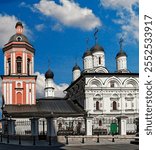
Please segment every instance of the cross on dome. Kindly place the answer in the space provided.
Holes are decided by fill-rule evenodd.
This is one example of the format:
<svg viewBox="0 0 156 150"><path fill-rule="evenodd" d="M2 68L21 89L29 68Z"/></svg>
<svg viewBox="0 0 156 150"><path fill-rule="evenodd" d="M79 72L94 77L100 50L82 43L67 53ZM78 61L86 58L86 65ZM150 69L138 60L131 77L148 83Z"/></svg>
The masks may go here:
<svg viewBox="0 0 156 150"><path fill-rule="evenodd" d="M97 27L96 26L94 34L95 42L95 46L97 44L98 36L97 35L98 31L99 31Z"/></svg>
<svg viewBox="0 0 156 150"><path fill-rule="evenodd" d="M89 46L89 38L87 36L86 41L86 47L88 50Z"/></svg>
<svg viewBox="0 0 156 150"><path fill-rule="evenodd" d="M122 51L122 47L123 45L124 39L121 37L119 41L120 47L120 51Z"/></svg>

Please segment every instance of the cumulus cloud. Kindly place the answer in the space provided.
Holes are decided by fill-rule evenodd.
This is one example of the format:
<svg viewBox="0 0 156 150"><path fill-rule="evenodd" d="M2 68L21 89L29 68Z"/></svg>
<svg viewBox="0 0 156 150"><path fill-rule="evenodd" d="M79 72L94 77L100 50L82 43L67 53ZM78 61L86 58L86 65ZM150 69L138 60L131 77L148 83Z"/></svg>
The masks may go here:
<svg viewBox="0 0 156 150"><path fill-rule="evenodd" d="M35 12L35 10L32 6L28 4L23 1L24 2L22 2L17 6L30 9L32 12Z"/></svg>
<svg viewBox="0 0 156 150"><path fill-rule="evenodd" d="M15 26L18 21L19 21L14 15L10 16L6 14L2 15L1 13L0 15L0 39L1 37L0 42L0 47L1 47L5 46L3 45L7 43L10 37L14 34L15 34ZM31 32L25 24L25 23L22 22L24 26L24 34L25 34L30 37L31 36Z"/></svg>
<svg viewBox="0 0 156 150"><path fill-rule="evenodd" d="M38 31L42 31L45 27L45 25L43 24L39 24L35 26L35 29Z"/></svg>
<svg viewBox="0 0 156 150"><path fill-rule="evenodd" d="M124 0L101 0L101 4L106 8L119 9L125 9L129 11L132 11L132 6L137 4L138 2L138 0L128 0L130 1Z"/></svg>
<svg viewBox="0 0 156 150"><path fill-rule="evenodd" d="M44 93L45 83L45 78L44 74L40 74L39 72L34 73L37 75L37 83L36 87L37 97L39 98L40 97L44 97ZM69 85L65 83L59 84L59 85L53 82L54 87L55 89L54 93L56 97L64 97L65 95L63 92Z"/></svg>
<svg viewBox="0 0 156 150"><path fill-rule="evenodd" d="M54 31L59 31L59 32L63 31L63 28L61 24L57 23L53 25L51 29Z"/></svg>
<svg viewBox="0 0 156 150"><path fill-rule="evenodd" d="M27 5L24 1L20 3L19 6L20 7L27 7Z"/></svg>
<svg viewBox="0 0 156 150"><path fill-rule="evenodd" d="M121 25L122 33L119 33L118 36L122 36L121 35L125 38L127 38L131 40L137 40L138 42L139 36L139 16L138 12L137 12L133 9L138 7L138 0L132 0L128 1L124 0L101 0L101 5L105 8L109 9L116 10L116 14L118 18L119 19L113 19L113 22L117 24Z"/></svg>
<svg viewBox="0 0 156 150"><path fill-rule="evenodd" d="M79 28L83 30L91 30L95 28L96 27L101 26L101 22L99 18L95 16L91 9L85 8L81 8L78 3L76 3L72 0L59 0L60 4L55 3L53 0L41 0L39 3L35 4L34 3L34 8L35 8L40 11L43 15L53 18L54 18L60 22L62 24L66 26L74 27Z"/></svg>
<svg viewBox="0 0 156 150"><path fill-rule="evenodd" d="M3 45L7 43L9 39L15 32L15 24L17 23L18 19L14 16L4 15L0 14L0 36L1 38L0 43L0 47L1 47L5 46Z"/></svg>

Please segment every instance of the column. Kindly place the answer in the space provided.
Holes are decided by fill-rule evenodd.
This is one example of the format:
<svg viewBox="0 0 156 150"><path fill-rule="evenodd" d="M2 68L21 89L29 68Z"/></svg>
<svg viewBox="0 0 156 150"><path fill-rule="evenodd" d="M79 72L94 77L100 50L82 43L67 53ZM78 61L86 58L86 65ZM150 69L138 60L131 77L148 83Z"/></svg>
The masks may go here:
<svg viewBox="0 0 156 150"><path fill-rule="evenodd" d="M28 74L27 69L27 53L25 53L25 73Z"/></svg>
<svg viewBox="0 0 156 150"><path fill-rule="evenodd" d="M3 83L3 91L4 93L3 92L4 96L5 103L6 105L7 92L7 85L6 81L3 81L2 85Z"/></svg>
<svg viewBox="0 0 156 150"><path fill-rule="evenodd" d="M11 53L11 74L15 73L14 72L14 65L16 65L12 63L14 63L13 57L13 53L11 51L10 55Z"/></svg>
<svg viewBox="0 0 156 150"><path fill-rule="evenodd" d="M15 120L10 119L9 121L8 119L8 134L11 135L15 135Z"/></svg>
<svg viewBox="0 0 156 150"><path fill-rule="evenodd" d="M8 71L8 65L7 67L8 64L6 58L6 56L4 56L4 75L8 75L7 69Z"/></svg>
<svg viewBox="0 0 156 150"><path fill-rule="evenodd" d="M30 83L26 82L26 104L30 104L29 101L29 84Z"/></svg>
<svg viewBox="0 0 156 150"><path fill-rule="evenodd" d="M47 136L51 136L52 137L57 136L57 118L47 118Z"/></svg>
<svg viewBox="0 0 156 150"><path fill-rule="evenodd" d="M58 128L57 122L57 118L53 118L54 125L55 133L56 137L57 136Z"/></svg>
<svg viewBox="0 0 156 150"><path fill-rule="evenodd" d="M127 117L126 117L122 116L124 117L120 117L118 118L119 126L119 134L122 135L126 135L126 131L127 127L126 128L127 120L126 122Z"/></svg>
<svg viewBox="0 0 156 150"><path fill-rule="evenodd" d="M12 101L12 82L10 80L10 90L9 88L10 94L9 92L10 98L10 104L14 103Z"/></svg>
<svg viewBox="0 0 156 150"><path fill-rule="evenodd" d="M86 135L89 135L87 136L92 135L92 118L94 117L86 117L85 120L85 125Z"/></svg>
<svg viewBox="0 0 156 150"><path fill-rule="evenodd" d="M2 134L6 134L6 133L8 130L7 120L5 119L1 119L2 127Z"/></svg>
<svg viewBox="0 0 156 150"><path fill-rule="evenodd" d="M32 86L31 90L32 94L32 100L31 100L33 105L34 103L35 105L35 96L34 98L35 94L34 95L35 91L34 85L35 87L35 85L32 81Z"/></svg>
<svg viewBox="0 0 156 150"><path fill-rule="evenodd" d="M32 71L31 72L33 76L34 73L34 56L32 56Z"/></svg>
<svg viewBox="0 0 156 150"><path fill-rule="evenodd" d="M14 52L12 53L11 54L11 74L16 74L16 68L17 70L16 65L16 61L15 52Z"/></svg>
<svg viewBox="0 0 156 150"><path fill-rule="evenodd" d="M27 62L26 60L25 62L25 52L23 50L22 63L22 74L25 74L26 73L25 69L25 65L27 65L26 61Z"/></svg>
<svg viewBox="0 0 156 150"><path fill-rule="evenodd" d="M38 136L39 134L38 120L40 118L33 118L29 119L31 120L31 132L32 136Z"/></svg>
<svg viewBox="0 0 156 150"><path fill-rule="evenodd" d="M30 60L29 69L29 74L32 75L32 62Z"/></svg>

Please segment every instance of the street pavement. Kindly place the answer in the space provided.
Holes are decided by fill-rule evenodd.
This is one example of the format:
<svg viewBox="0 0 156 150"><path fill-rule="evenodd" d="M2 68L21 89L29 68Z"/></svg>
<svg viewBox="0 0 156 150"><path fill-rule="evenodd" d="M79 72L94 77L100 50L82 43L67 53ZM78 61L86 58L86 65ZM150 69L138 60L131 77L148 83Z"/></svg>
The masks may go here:
<svg viewBox="0 0 156 150"><path fill-rule="evenodd" d="M67 146L59 147L43 146L21 146L17 145L5 144L0 143L0 150L139 150L139 146L138 145L128 144L117 144L101 145L88 145L72 146Z"/></svg>

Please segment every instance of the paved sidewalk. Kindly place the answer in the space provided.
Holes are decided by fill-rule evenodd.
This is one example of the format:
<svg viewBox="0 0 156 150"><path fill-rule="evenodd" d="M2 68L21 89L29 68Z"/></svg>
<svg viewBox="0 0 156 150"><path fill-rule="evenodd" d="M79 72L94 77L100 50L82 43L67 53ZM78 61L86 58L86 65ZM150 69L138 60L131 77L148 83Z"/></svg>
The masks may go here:
<svg viewBox="0 0 156 150"><path fill-rule="evenodd" d="M45 140L39 140L41 141L37 140L35 141L35 145L34 144L32 140L21 140L21 142L19 145L19 140L12 140L14 139L9 140L9 143L7 143L7 139L5 138L3 138L3 140L2 144L15 145L30 146L45 146L49 146L49 142ZM64 147L64 144L60 143L58 143L51 141L51 146L62 146L63 145ZM0 143L1 145L1 141Z"/></svg>
<svg viewBox="0 0 156 150"><path fill-rule="evenodd" d="M58 142L51 141L51 146L65 146L63 145L70 146L76 146L93 145L108 145L112 144L110 145L119 144L129 144L132 139L132 137L116 137L114 138L114 142L111 140L113 140L112 137L108 136L110 137L99 137L99 139L96 137L93 138L89 137L84 137L84 141L83 138L82 140L83 136L81 137L76 137L78 138L70 136L69 136L68 140L68 144L66 144L67 141L66 140L63 136L62 139L60 143ZM35 146L49 146L49 141L43 140L36 140L35 142ZM10 138L9 143L7 143L7 138L3 138L3 142L1 143L16 145L19 145L19 141L20 140L11 139ZM33 146L33 140L23 140L21 137L21 143L20 145L27 146Z"/></svg>
<svg viewBox="0 0 156 150"><path fill-rule="evenodd" d="M0 150L139 150L139 146L138 145L126 144L116 144L114 145L115 144L105 145L91 145L75 146L66 146L58 147L42 146L24 146L14 145L0 144Z"/></svg>

